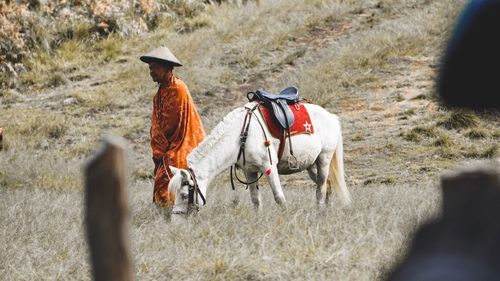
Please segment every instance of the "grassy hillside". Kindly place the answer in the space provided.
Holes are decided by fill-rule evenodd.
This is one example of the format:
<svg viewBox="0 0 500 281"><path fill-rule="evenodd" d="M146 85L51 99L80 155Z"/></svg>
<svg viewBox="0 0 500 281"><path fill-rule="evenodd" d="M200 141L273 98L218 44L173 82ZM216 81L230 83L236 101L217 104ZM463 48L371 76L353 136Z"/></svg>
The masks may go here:
<svg viewBox="0 0 500 281"><path fill-rule="evenodd" d="M139 280L177 279L186 280L371 280L379 278L404 251L404 244L418 224L437 214L440 196L437 186L441 171L479 159L497 159L500 134L500 119L494 114L450 110L439 105L434 92L434 82L438 69L441 52L464 1L440 0L410 0L356 1L342 0L262 1L228 1L221 4L204 4L194 1L196 6L177 6L175 16L161 18L148 33L126 35L111 33L97 40L69 38L49 52L36 48L24 62L27 70L10 79L0 93L0 127L5 128L4 147L0 154L0 273L7 280L90 279L82 221L82 165L96 148L103 133L127 138L130 175L131 227L135 271ZM342 120L347 181L354 198L352 206L315 210L313 185L305 173L281 177L289 207L286 211L279 210L272 201L267 185L263 183L264 211L256 214L244 189L230 193L227 173L218 177L209 191L209 204L198 216L185 220L165 221L166 215L151 204L153 166L148 143L152 97L157 89L149 77L147 66L137 57L161 45L167 45L186 66L174 70L188 85L200 112L206 129L210 131L230 110L245 103L245 92L259 88L275 91L290 85L298 85L301 95L339 115Z"/></svg>

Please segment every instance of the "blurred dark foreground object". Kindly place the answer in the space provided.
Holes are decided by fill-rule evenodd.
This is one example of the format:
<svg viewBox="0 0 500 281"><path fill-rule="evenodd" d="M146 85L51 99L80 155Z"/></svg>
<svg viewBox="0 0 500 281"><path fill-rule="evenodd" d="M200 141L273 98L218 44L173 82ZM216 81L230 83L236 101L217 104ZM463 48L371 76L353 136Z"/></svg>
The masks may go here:
<svg viewBox="0 0 500 281"><path fill-rule="evenodd" d="M407 257L396 267L387 280L394 281L487 281L500 280L500 181L498 172L493 165L485 165L465 169L451 174L443 175L441 180L443 196L442 213L440 219L425 225L421 226L415 236Z"/></svg>
<svg viewBox="0 0 500 281"><path fill-rule="evenodd" d="M465 8L460 17L450 39L443 59L438 81L438 92L445 104L454 107L477 109L493 109L500 110L500 26L500 0L472 0Z"/></svg>
<svg viewBox="0 0 500 281"><path fill-rule="evenodd" d="M498 173L498 164L471 167L442 176L441 184L443 197L442 212L440 218L419 228L409 249L407 256L391 271L386 280L395 281L500 281L500 181ZM500 63L500 0L472 0L465 8L451 37L446 51L438 80L438 91L445 104L454 107L485 110L489 109L500 110L500 74L498 70Z"/></svg>

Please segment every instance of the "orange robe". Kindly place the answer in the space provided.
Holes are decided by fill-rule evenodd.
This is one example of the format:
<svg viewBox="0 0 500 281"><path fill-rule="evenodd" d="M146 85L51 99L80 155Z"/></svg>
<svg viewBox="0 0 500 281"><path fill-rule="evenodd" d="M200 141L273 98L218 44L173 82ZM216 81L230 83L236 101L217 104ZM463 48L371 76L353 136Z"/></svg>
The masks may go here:
<svg viewBox="0 0 500 281"><path fill-rule="evenodd" d="M185 83L178 78L172 75L169 86L165 87L160 87L153 99L153 107L150 132L152 153L155 166L154 172L155 176L153 195L153 201L162 206L172 206L175 198L173 193L168 191L168 186L169 180L172 175L170 171L169 166L187 169L187 155L205 138L205 132L201 120L189 91Z"/></svg>

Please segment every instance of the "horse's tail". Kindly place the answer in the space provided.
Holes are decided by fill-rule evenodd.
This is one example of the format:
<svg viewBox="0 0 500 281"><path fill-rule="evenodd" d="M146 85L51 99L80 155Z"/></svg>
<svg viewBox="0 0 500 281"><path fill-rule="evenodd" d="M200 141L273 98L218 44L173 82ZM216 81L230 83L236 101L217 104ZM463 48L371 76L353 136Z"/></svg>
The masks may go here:
<svg viewBox="0 0 500 281"><path fill-rule="evenodd" d="M351 195L346 185L344 175L343 149L343 143L341 131L339 129L339 135L337 145L334 154L330 163L330 171L328 177L328 183L330 188L333 187L335 191L342 199L344 203L348 204L352 202Z"/></svg>

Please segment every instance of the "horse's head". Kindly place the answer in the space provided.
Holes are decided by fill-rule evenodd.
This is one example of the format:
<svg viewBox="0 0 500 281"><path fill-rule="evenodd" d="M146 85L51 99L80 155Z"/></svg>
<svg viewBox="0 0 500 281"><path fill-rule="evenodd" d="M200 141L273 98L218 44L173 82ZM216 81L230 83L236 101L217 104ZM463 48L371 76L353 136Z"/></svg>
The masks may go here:
<svg viewBox="0 0 500 281"><path fill-rule="evenodd" d="M176 168L170 165L170 170L172 171L173 175L169 182L168 189L174 193L175 197L174 206L171 213L178 214L187 214L189 205L188 199L189 195L189 189L194 186L194 182L190 174L187 170L183 169Z"/></svg>

